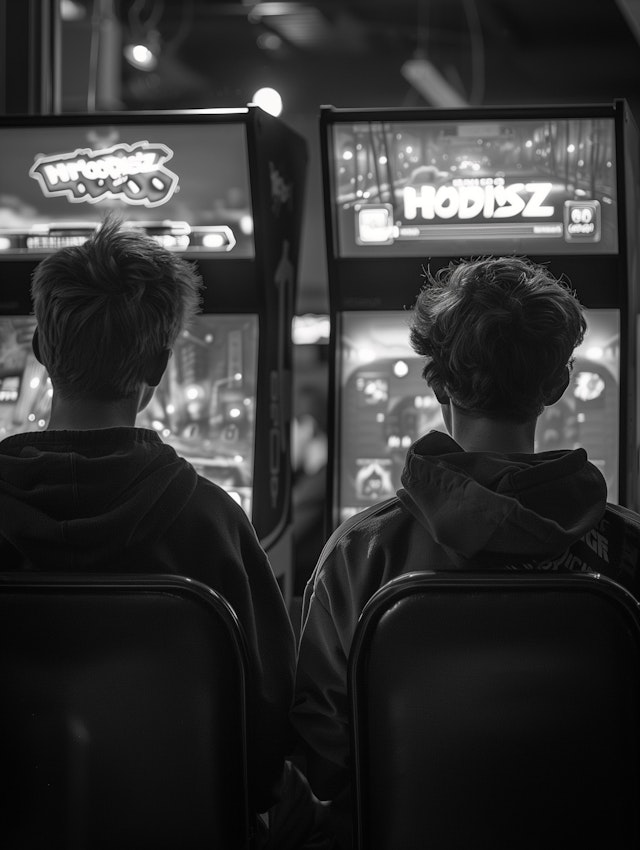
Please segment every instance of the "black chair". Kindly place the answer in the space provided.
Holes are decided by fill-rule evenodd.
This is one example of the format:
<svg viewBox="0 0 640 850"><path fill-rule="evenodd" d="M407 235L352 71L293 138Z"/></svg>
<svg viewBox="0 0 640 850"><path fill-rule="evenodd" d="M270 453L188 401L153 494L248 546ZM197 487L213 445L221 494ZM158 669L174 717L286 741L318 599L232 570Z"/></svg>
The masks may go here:
<svg viewBox="0 0 640 850"><path fill-rule="evenodd" d="M417 573L394 580L373 595L361 616L352 647L349 675L356 844L357 850L497 850L601 847L626 849L640 847L640 616L638 604L619 584L595 575Z"/></svg>
<svg viewBox="0 0 640 850"><path fill-rule="evenodd" d="M252 840L247 802L247 763L245 721L246 656L241 630L234 612L221 596L193 580L168 576L61 576L42 573L4 573L0 578L0 844L4 850L165 850L202 850L248 848Z"/></svg>

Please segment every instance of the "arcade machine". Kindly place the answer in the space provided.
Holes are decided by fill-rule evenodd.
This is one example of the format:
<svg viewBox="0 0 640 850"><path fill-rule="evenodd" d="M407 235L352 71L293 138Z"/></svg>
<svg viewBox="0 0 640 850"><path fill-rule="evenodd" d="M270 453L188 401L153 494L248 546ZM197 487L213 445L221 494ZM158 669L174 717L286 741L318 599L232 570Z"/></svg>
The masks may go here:
<svg viewBox="0 0 640 850"><path fill-rule="evenodd" d="M586 309L588 332L576 354L571 384L561 400L541 416L536 434L536 451L583 446L607 479L609 501L637 509L636 323L638 312L638 132L624 100L611 105L453 110L418 109L352 110L323 107L320 121L331 315L330 394L331 411L328 511L333 527L360 510L396 492L408 446L428 429L445 429L436 399L421 376L422 364L408 344L408 313L424 280L422 275L463 257L490 254L527 255L570 283Z"/></svg>
<svg viewBox="0 0 640 850"><path fill-rule="evenodd" d="M296 282L306 150L305 142L285 125L255 106L240 109L172 112L50 115L0 117L0 270L3 278L0 299L0 436L47 426L52 392L49 379L30 351L34 323L29 294L30 277L39 260L61 246L80 244L92 233L108 210L116 210L131 228L139 229L196 264L205 282L203 311L180 338L167 371L149 407L139 415L138 425L155 429L204 476L224 487L249 515L288 600L292 585L290 428L291 412L291 328Z"/></svg>

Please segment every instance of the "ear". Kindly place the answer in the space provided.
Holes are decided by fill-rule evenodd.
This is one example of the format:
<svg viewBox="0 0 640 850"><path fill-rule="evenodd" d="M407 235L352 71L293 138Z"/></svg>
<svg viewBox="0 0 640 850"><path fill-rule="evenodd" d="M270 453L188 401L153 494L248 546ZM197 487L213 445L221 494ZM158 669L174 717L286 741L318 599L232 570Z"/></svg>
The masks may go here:
<svg viewBox="0 0 640 850"><path fill-rule="evenodd" d="M444 405L450 405L450 398L443 390L438 388L432 387L434 393L439 404Z"/></svg>
<svg viewBox="0 0 640 850"><path fill-rule="evenodd" d="M172 353L170 349L163 349L158 355L152 356L147 360L146 383L151 387L155 387L159 384L166 369L170 357Z"/></svg>
<svg viewBox="0 0 640 850"><path fill-rule="evenodd" d="M38 328L36 327L33 335L32 342L32 349L37 361L44 366L40 352Z"/></svg>
<svg viewBox="0 0 640 850"><path fill-rule="evenodd" d="M550 390L544 402L545 406L550 406L557 402L561 398L568 386L570 381L570 368L565 367L562 380Z"/></svg>

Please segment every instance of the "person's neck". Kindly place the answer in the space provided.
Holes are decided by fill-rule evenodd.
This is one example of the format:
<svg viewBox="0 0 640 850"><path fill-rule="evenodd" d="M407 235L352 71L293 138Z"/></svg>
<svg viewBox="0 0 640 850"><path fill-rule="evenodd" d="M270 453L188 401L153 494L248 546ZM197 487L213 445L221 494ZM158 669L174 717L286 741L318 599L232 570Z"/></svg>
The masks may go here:
<svg viewBox="0 0 640 850"><path fill-rule="evenodd" d="M114 401L66 399L58 397L54 394L48 430L94 430L117 427L130 427L134 426L137 413L137 399L125 399Z"/></svg>
<svg viewBox="0 0 640 850"><path fill-rule="evenodd" d="M465 451L474 452L495 452L503 454L510 454L519 453L530 454L534 453L534 447L536 420L520 423L483 417L471 416L462 412L452 405L451 418L451 436Z"/></svg>

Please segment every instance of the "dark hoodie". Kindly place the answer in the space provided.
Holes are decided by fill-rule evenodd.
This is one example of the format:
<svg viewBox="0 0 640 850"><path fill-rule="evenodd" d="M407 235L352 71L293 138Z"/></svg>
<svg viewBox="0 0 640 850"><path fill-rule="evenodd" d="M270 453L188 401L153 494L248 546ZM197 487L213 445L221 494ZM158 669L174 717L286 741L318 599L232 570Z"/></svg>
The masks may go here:
<svg viewBox="0 0 640 850"><path fill-rule="evenodd" d="M51 431L18 434L0 442L0 570L18 569L105 572L144 572L180 574L199 580L222 594L235 609L246 635L254 685L249 704L252 799L256 811L264 811L272 804L289 740L287 716L292 697L295 647L293 633L284 602L267 558L245 513L224 490L203 478L153 431L135 427L82 431Z"/></svg>
<svg viewBox="0 0 640 850"><path fill-rule="evenodd" d="M416 442L409 451L397 496L362 512L343 523L328 540L304 594L293 717L312 790L320 799L334 799L348 788L347 660L356 624L366 602L381 585L402 574L424 570L476 569L483 566L525 568L531 565L561 564L577 545L592 551L594 547L580 540L594 534L606 508L606 484L599 470L588 461L584 450L558 451L531 455L465 452L452 438L440 432L431 432ZM572 567L585 569L581 558Z"/></svg>

